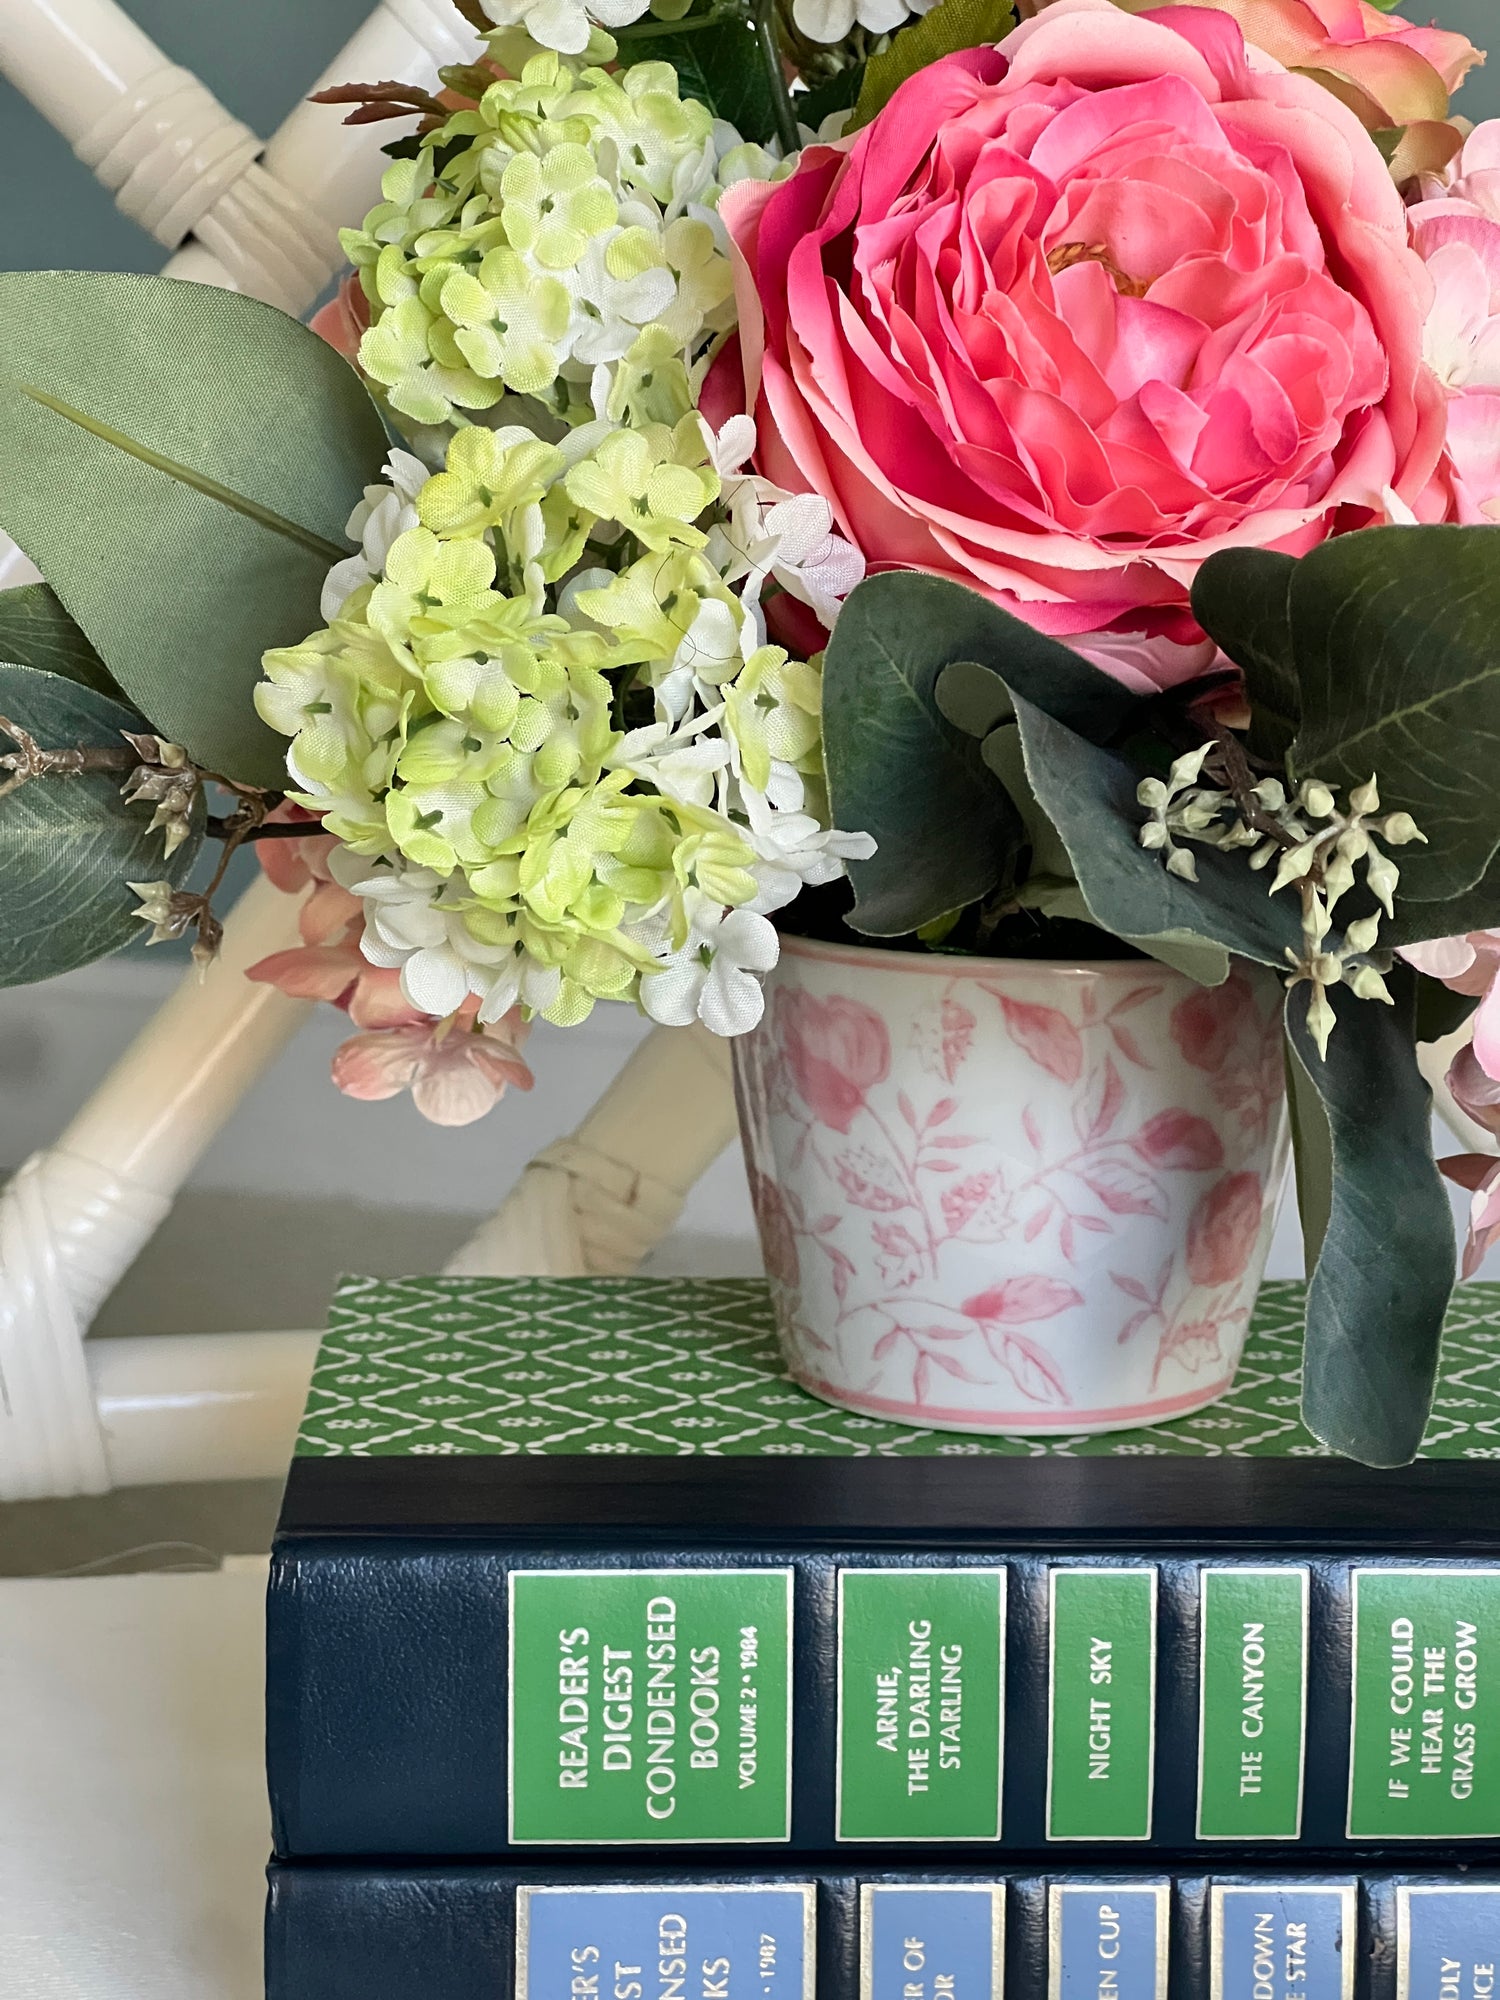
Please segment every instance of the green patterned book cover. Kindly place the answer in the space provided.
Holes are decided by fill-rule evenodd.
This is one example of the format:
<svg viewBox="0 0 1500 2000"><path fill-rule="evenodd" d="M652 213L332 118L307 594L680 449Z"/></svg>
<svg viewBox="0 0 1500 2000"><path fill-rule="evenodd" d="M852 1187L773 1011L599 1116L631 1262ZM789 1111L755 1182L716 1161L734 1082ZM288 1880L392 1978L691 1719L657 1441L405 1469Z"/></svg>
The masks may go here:
<svg viewBox="0 0 1500 2000"><path fill-rule="evenodd" d="M1158 1426L1102 1435L979 1438L911 1427L833 1409L790 1380L779 1357L767 1287L758 1280L684 1278L346 1279L334 1300L296 1449L299 1457L587 1455L909 1457L946 1456L1332 1456L1305 1430L1298 1416L1304 1286L1284 1281L1265 1284L1233 1390L1209 1409ZM1500 1459L1500 1283L1469 1283L1456 1290L1447 1328L1441 1379L1421 1456L1430 1459Z"/></svg>

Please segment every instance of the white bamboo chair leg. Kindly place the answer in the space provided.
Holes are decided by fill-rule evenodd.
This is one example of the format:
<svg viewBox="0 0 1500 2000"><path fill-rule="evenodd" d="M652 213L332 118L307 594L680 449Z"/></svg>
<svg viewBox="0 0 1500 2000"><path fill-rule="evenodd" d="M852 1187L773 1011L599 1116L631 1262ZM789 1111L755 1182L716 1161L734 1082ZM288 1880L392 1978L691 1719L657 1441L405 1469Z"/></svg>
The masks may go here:
<svg viewBox="0 0 1500 2000"><path fill-rule="evenodd" d="M533 1160L502 1207L450 1262L449 1274L512 1276L629 1274L669 1231L691 1186L735 1134L727 1045L703 1031L658 1030L635 1052L577 1131ZM298 1332L101 1340L83 1349L110 1478L115 1485L280 1476L293 1445L320 1336Z"/></svg>
<svg viewBox="0 0 1500 2000"><path fill-rule="evenodd" d="M622 1275L632 1272L673 1227L688 1192L733 1137L736 1128L728 1043L697 1026L691 1030L657 1028L632 1055L594 1109L572 1135L548 1148L532 1161L500 1208L449 1262L450 1275Z"/></svg>
<svg viewBox="0 0 1500 2000"><path fill-rule="evenodd" d="M191 972L55 1145L30 1159L0 1193L0 1500L107 1491L112 1471L83 1352L83 1340L95 1312L160 1224L184 1179L251 1083L299 1026L309 1006L244 978L247 966L297 941L297 902L263 880L247 891L226 922L222 956L202 982Z"/></svg>
<svg viewBox="0 0 1500 2000"><path fill-rule="evenodd" d="M224 955L203 988L190 983L169 1003L59 1142L27 1164L0 1196L0 1499L100 1491L115 1483L278 1474L294 1434L317 1337L300 1333L108 1341L86 1351L83 1341L94 1312L154 1231L199 1154L306 1009L240 977L244 966L295 939L296 904L260 883L227 922ZM174 252L167 273L243 291L300 314L339 267L336 228L360 216L377 196L383 129L343 126L337 109L300 104L265 148L188 73L173 65L112 0L0 0L0 70L59 128L129 214ZM670 1229L689 1189L734 1133L726 1048L704 1034L656 1033L632 1059L580 1130L533 1162L499 1212L451 1263L455 1272L629 1272ZM446 0L384 0L317 83L397 77L430 88L441 64L472 60L479 46ZM26 559L0 536L0 589L36 577Z"/></svg>

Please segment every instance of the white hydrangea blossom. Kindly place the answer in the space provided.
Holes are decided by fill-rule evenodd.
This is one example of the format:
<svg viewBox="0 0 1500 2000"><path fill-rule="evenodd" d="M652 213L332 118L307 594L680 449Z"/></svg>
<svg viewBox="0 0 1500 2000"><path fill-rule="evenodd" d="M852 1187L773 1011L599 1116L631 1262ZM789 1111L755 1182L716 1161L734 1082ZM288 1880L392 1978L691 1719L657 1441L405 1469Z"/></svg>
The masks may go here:
<svg viewBox="0 0 1500 2000"><path fill-rule="evenodd" d="M810 40L825 44L837 43L845 39L857 24L873 35L891 34L912 14L925 15L937 0L793 0L793 19L800 32Z"/></svg>

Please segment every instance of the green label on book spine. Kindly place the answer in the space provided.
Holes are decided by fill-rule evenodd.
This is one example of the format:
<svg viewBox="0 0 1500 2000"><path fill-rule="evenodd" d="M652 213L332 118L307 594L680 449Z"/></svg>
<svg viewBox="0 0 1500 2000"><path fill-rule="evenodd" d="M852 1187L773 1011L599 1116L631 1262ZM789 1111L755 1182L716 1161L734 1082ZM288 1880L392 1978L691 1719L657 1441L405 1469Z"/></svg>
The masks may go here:
<svg viewBox="0 0 1500 2000"><path fill-rule="evenodd" d="M783 1842L790 1837L791 1663L792 1570L642 1570L513 1572L510 1582L510 1825L512 1842L592 1845L643 1842Z"/></svg>
<svg viewBox="0 0 1500 2000"><path fill-rule="evenodd" d="M1200 1621L1200 1748L1197 1834L1204 1840L1296 1840L1301 1832L1307 1666L1308 1570L1298 1567L1225 1567L1202 1571Z"/></svg>
<svg viewBox="0 0 1500 2000"><path fill-rule="evenodd" d="M1348 1834L1351 1839L1471 1839L1500 1837L1500 1569L1381 1569L1355 1570L1353 1582L1354 1653Z"/></svg>
<svg viewBox="0 0 1500 2000"><path fill-rule="evenodd" d="M993 1840L1000 1837L1003 1740L1005 1571L997 1568L842 1570L839 1579L837 1836L842 1840L940 1841Z"/></svg>
<svg viewBox="0 0 1500 2000"><path fill-rule="evenodd" d="M1052 1840L1148 1840L1151 1834L1155 1721L1157 1571L1153 1568L1054 1569L1050 1572L1048 1838Z"/></svg>

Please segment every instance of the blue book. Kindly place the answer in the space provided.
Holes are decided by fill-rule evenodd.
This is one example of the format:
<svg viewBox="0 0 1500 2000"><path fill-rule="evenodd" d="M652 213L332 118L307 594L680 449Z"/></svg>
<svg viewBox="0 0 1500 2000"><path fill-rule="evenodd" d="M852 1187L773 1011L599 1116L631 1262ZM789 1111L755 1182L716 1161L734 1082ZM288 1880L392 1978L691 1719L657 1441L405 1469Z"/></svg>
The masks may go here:
<svg viewBox="0 0 1500 2000"><path fill-rule="evenodd" d="M269 1597L268 1750L276 1845L282 1856L472 1856L759 1851L767 1866L798 1853L984 1855L1164 1852L1296 1861L1301 1851L1479 1858L1500 1832L1500 1286L1460 1288L1427 1454L1403 1471L1377 1472L1322 1454L1296 1420L1301 1288L1266 1286L1234 1396L1210 1410L1145 1432L1021 1443L913 1430L832 1410L790 1383L779 1364L765 1288L747 1281L352 1280L337 1299L285 1496Z"/></svg>
<svg viewBox="0 0 1500 2000"><path fill-rule="evenodd" d="M657 2000L1282 2000L1487 2000L1500 1945L1500 1875L1362 1876L1273 1869L1213 1876L1134 1869L1086 1873L847 1871L826 1865L795 1874L697 1866L688 1871L273 1863L265 1933L268 2000Z"/></svg>

